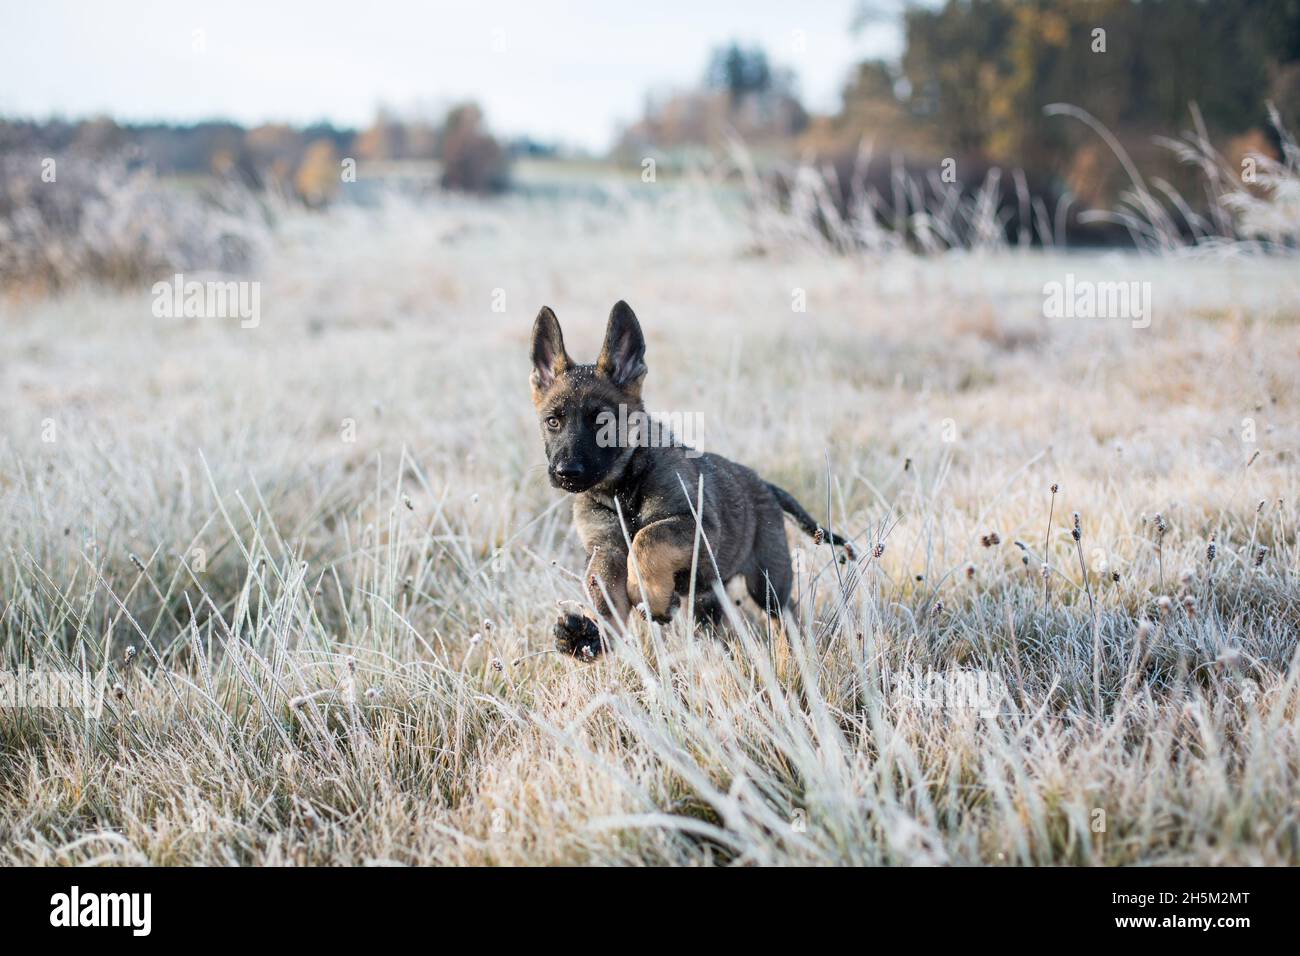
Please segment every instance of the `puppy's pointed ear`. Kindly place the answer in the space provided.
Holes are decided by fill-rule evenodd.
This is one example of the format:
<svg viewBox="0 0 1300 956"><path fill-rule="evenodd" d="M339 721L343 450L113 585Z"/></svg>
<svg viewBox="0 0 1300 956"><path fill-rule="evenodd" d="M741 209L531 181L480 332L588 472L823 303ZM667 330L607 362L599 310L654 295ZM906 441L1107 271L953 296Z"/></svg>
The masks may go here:
<svg viewBox="0 0 1300 956"><path fill-rule="evenodd" d="M644 338L637 318L626 302L620 300L612 307L608 322L604 344L596 365L597 372L607 378L616 386L634 394L639 394L641 382L646 373Z"/></svg>
<svg viewBox="0 0 1300 956"><path fill-rule="evenodd" d="M573 364L565 348L561 328L555 315L549 307L543 306L539 312L534 324L532 336L532 359L533 369L530 379L535 403L550 388L558 376L570 368Z"/></svg>

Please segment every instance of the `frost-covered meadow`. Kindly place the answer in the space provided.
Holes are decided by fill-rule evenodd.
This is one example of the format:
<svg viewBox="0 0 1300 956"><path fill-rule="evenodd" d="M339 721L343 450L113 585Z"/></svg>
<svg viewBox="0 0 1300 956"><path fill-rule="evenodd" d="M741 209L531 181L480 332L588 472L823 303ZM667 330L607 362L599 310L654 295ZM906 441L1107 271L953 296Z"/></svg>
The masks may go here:
<svg viewBox="0 0 1300 956"><path fill-rule="evenodd" d="M0 708L0 860L11 863L986 863L991 864L1300 863L1299 472L1300 271L1291 256L1082 253L1006 248L919 256L902 250L843 254L796 235L759 243L743 208L687 187L647 200L633 181L601 198L430 199L284 215L244 280L260 282L260 320L156 318L147 281L5 298L0 315L0 649L7 669L81 670L105 689L98 720L72 709ZM740 606L728 640L640 623L611 657L589 666L548 651L558 601L582 601L580 552L562 495L548 486L527 383L530 322L543 303L556 310L575 358L593 359L610 305L621 297L635 307L647 335L649 407L700 414L707 448L749 463L857 541L857 561L839 565L796 531L801 619L776 636ZM1046 317L1044 285L1065 280L1150 282L1151 321Z"/></svg>

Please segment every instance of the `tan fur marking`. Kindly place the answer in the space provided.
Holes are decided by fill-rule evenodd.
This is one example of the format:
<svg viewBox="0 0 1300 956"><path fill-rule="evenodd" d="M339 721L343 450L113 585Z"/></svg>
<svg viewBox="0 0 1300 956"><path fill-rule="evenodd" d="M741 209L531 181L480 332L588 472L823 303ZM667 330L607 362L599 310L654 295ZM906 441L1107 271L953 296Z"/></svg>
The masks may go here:
<svg viewBox="0 0 1300 956"><path fill-rule="evenodd" d="M626 557L621 554L601 554L597 551L586 583L588 592L600 616L620 623L626 620L631 606L626 588L627 564Z"/></svg>
<svg viewBox="0 0 1300 956"><path fill-rule="evenodd" d="M647 604L650 614L655 617L665 617L670 610L676 573L690 568L692 549L672 540L664 540L665 536L652 527L641 530L633 540L632 555L636 563L635 569L629 561L627 576L628 593L634 607L643 602ZM640 582L644 582L647 594L641 595ZM640 581L636 578L639 569Z"/></svg>

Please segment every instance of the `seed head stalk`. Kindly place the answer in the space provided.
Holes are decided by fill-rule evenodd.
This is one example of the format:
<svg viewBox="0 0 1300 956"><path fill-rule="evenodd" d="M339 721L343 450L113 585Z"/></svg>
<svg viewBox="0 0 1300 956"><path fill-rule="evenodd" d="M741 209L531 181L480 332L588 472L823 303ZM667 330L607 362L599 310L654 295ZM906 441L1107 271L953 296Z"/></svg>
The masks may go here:
<svg viewBox="0 0 1300 956"><path fill-rule="evenodd" d="M1091 585L1083 555L1081 540L1081 522L1079 514L1074 512L1071 535L1076 545L1077 554L1089 604L1093 635L1093 683L1094 709L1099 720L1102 714L1101 699L1101 645L1099 625Z"/></svg>
<svg viewBox="0 0 1300 956"><path fill-rule="evenodd" d="M1051 486L1051 503L1049 509L1049 518L1043 552L1044 603L1045 609L1050 602L1050 576L1049 553L1051 528L1054 511L1055 498L1060 486L1054 482Z"/></svg>

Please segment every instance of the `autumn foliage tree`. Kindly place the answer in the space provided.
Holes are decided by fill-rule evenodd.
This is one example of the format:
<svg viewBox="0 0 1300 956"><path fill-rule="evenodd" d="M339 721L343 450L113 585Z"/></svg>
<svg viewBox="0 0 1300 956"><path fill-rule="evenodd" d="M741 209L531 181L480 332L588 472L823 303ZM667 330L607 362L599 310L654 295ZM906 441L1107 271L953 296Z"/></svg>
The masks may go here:
<svg viewBox="0 0 1300 956"><path fill-rule="evenodd" d="M453 108L448 112L440 138L440 153L443 165L442 184L444 188L480 193L489 193L503 191L508 184L509 163L505 149L486 129L482 112L476 104L466 103Z"/></svg>
<svg viewBox="0 0 1300 956"><path fill-rule="evenodd" d="M294 183L297 193L307 205L315 207L325 206L340 190L341 176L340 161L332 142L323 139L314 141L307 148L295 174Z"/></svg>

